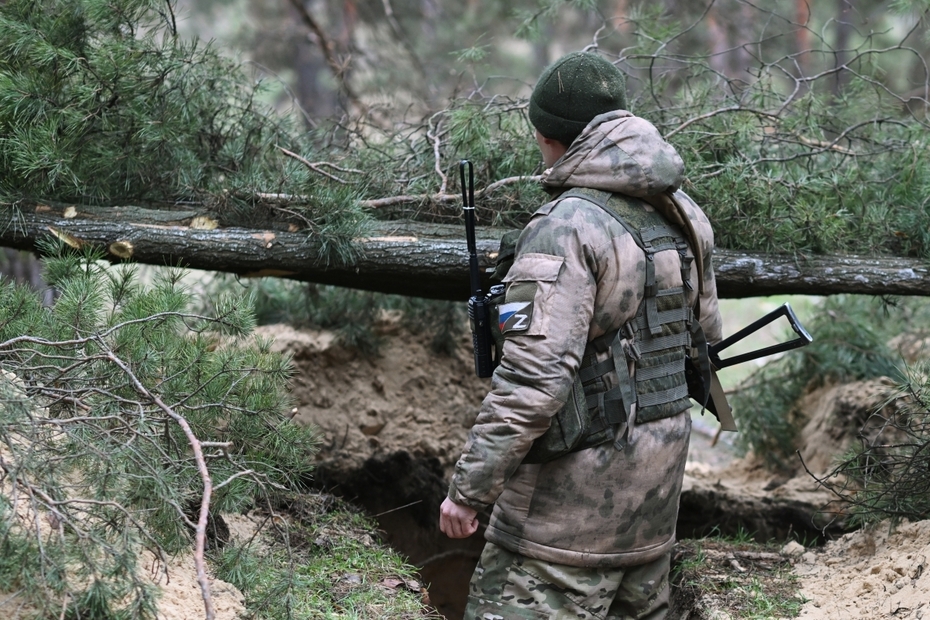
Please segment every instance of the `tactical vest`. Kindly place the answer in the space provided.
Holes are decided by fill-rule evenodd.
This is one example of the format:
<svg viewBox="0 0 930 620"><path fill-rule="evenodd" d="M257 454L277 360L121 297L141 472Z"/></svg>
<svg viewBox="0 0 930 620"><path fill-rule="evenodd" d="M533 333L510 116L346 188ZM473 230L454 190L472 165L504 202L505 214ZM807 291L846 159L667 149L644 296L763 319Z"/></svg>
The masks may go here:
<svg viewBox="0 0 930 620"><path fill-rule="evenodd" d="M702 376L709 375L710 367L703 331L687 301L693 258L687 255L688 243L679 229L672 226L659 211L648 211L627 197L597 190L573 189L557 199L581 198L598 206L615 218L629 233L645 254L645 286L644 297L634 317L618 329L588 342L567 403L553 418L547 432L535 441L525 459L524 463L543 463L573 452L612 441L616 449L621 450L632 440L634 425L674 416L690 408L689 388L686 373L686 360L694 347L697 351L697 370ZM675 250L680 258L681 286L660 290L656 281L654 258L658 252ZM598 354L610 353L604 360L598 362ZM631 364L634 369L632 376L628 370Z"/></svg>

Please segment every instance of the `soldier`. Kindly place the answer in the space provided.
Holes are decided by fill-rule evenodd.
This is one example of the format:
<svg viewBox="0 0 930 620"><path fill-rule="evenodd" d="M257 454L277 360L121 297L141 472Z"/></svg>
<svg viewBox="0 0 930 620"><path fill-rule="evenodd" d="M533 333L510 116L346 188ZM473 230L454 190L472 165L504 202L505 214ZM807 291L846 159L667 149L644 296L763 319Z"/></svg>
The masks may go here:
<svg viewBox="0 0 930 620"><path fill-rule="evenodd" d="M478 531L477 513L495 504L485 533L486 545L471 580L465 619L489 620L564 618L657 619L667 616L669 592L668 575L691 426L684 356L701 357L698 345L721 340L721 325L711 261L713 237L708 218L680 188L684 162L652 125L628 112L624 76L614 65L594 52L575 52L562 57L543 72L530 98L529 114L546 167L542 183L553 199L537 210L517 241L515 259L505 278L506 295L498 310L503 353L440 510L440 529L451 538L464 538Z"/></svg>

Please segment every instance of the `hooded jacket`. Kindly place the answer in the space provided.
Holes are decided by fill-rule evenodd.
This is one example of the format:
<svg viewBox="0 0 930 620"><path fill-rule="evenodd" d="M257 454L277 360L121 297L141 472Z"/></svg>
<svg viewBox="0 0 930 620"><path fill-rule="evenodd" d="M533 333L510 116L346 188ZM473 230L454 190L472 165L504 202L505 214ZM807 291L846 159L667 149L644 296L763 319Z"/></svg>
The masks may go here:
<svg viewBox="0 0 930 620"><path fill-rule="evenodd" d="M449 498L479 510L495 504L484 538L502 547L535 559L576 566L626 566L650 562L672 548L691 425L687 412L634 426L629 444L619 451L610 441L542 464L522 463L534 440L547 431L551 420L567 400L588 342L620 327L634 317L645 293L645 256L628 231L608 212L581 197L557 197L569 188L589 188L625 195L638 209L653 210L642 198L673 191L701 241L705 285L698 305L697 273L691 273L693 292L687 301L700 311L699 319L709 342L721 340L721 326L711 259L713 236L707 216L679 188L683 174L683 161L650 123L621 109L595 117L560 160L543 175L543 186L557 198L536 211L517 242L515 260L506 277L507 292L500 316L505 339L501 361L452 477ZM680 257L671 250L655 255L655 275L661 289L681 284Z"/></svg>

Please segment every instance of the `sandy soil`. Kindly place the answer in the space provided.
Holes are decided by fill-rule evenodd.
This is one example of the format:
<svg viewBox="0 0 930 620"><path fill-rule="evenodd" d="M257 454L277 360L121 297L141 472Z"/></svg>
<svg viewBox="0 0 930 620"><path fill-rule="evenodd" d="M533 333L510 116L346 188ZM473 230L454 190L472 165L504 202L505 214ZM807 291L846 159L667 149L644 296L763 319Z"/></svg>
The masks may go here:
<svg viewBox="0 0 930 620"><path fill-rule="evenodd" d="M803 608L800 617L807 620L830 620L915 619L930 618L930 524L930 520L914 523L904 523L892 531L885 522L867 531L860 530L828 543L821 550L805 552L793 569L801 578L802 592L809 601Z"/></svg>
<svg viewBox="0 0 930 620"><path fill-rule="evenodd" d="M170 559L167 568L167 575L161 573L150 576L155 584L159 586L161 593L158 604L158 620L199 620L204 618L204 603L197 578L193 555L181 555ZM229 583L215 579L210 579L210 592L216 620L233 620L245 611L243 594Z"/></svg>
<svg viewBox="0 0 930 620"><path fill-rule="evenodd" d="M192 553L166 558L167 562L163 563L150 551L142 549L138 566L145 567L145 577L160 590L157 620L199 620L204 618L204 604ZM41 510L37 512L26 494L13 488L9 476L0 476L0 493L10 501L10 506L23 532L37 530L42 539L55 536L50 516ZM235 620L245 610L243 594L232 585L208 575L215 620ZM23 601L22 592L8 592L5 587L10 584L0 584L0 617L4 620L21 620L35 617L37 611ZM251 533L246 517L234 515L227 518L236 528L231 527L232 535L247 538ZM0 444L0 459L10 463L11 454Z"/></svg>

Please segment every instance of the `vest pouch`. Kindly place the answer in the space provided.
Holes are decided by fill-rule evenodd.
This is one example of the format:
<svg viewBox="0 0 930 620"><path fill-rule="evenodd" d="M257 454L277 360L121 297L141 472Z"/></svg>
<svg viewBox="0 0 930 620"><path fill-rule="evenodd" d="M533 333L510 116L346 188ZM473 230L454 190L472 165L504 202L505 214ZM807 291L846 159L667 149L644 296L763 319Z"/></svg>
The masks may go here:
<svg viewBox="0 0 930 620"><path fill-rule="evenodd" d="M514 262L516 245L521 230L514 230L504 233L501 239L497 258L494 270L489 277L491 282L496 283L502 283Z"/></svg>
<svg viewBox="0 0 930 620"><path fill-rule="evenodd" d="M585 394L580 378L576 375L566 404L552 417L549 429L541 436L536 439L522 463L533 464L544 463L558 458L578 449L583 440L587 437L591 422L587 407Z"/></svg>

